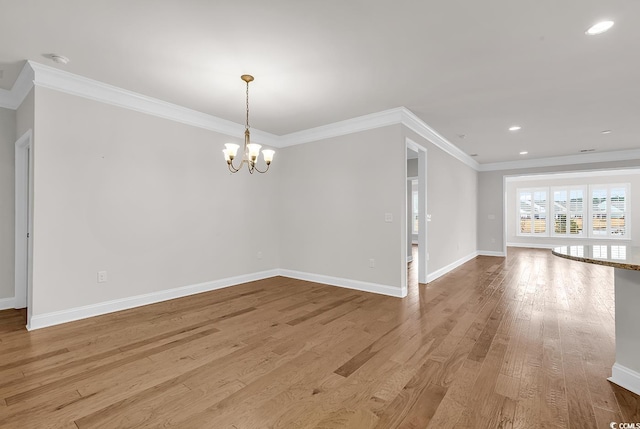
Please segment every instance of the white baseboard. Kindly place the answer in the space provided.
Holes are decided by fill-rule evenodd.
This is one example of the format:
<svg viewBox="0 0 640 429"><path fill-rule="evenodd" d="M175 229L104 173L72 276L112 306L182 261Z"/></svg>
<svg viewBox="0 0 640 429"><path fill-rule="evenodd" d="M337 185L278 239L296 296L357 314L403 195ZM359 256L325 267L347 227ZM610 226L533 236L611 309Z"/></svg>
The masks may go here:
<svg viewBox="0 0 640 429"><path fill-rule="evenodd" d="M161 291L130 297L54 312L32 316L27 329L31 330L38 329L87 318L128 309L160 302L237 285L243 283L269 278L279 275L279 270L276 269L233 277Z"/></svg>
<svg viewBox="0 0 640 429"><path fill-rule="evenodd" d="M15 308L15 299L16 298L13 297L9 298L4 298L0 299L0 310L12 309Z"/></svg>
<svg viewBox="0 0 640 429"><path fill-rule="evenodd" d="M378 284L343 278L340 278L317 274L284 269L280 269L279 274L284 277L313 282L320 283L362 291L374 293L401 298L407 295L407 291L400 288L387 285Z"/></svg>
<svg viewBox="0 0 640 429"><path fill-rule="evenodd" d="M608 380L640 396L640 373L621 365L616 362L612 368L612 376Z"/></svg>
<svg viewBox="0 0 640 429"><path fill-rule="evenodd" d="M476 253L478 253L478 256L483 256L502 257L506 257L505 253L504 252L496 251L490 251L480 250Z"/></svg>
<svg viewBox="0 0 640 429"><path fill-rule="evenodd" d="M474 258L478 256L478 252L476 251L460 259L449 264L448 265L428 274L427 277L427 283L431 282L444 275L467 262Z"/></svg>

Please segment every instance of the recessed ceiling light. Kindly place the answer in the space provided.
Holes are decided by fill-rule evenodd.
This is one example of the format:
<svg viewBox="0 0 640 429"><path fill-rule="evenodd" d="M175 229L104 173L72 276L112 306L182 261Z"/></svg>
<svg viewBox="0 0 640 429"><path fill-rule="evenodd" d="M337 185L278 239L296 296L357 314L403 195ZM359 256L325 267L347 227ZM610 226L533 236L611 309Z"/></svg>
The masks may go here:
<svg viewBox="0 0 640 429"><path fill-rule="evenodd" d="M473 153L469 155L472 157L475 157L479 155L477 153Z"/></svg>
<svg viewBox="0 0 640 429"><path fill-rule="evenodd" d="M523 155L529 154L528 153L528 151L522 151L518 154Z"/></svg>
<svg viewBox="0 0 640 429"><path fill-rule="evenodd" d="M580 153L594 152L596 150L594 149L584 149L580 150Z"/></svg>
<svg viewBox="0 0 640 429"><path fill-rule="evenodd" d="M509 131L517 131L521 129L521 126L515 125L508 128Z"/></svg>
<svg viewBox="0 0 640 429"><path fill-rule="evenodd" d="M608 134L612 133L612 130L605 130L601 131L601 134Z"/></svg>
<svg viewBox="0 0 640 429"><path fill-rule="evenodd" d="M55 54L51 57L54 62L60 64L67 64L69 61L70 60L66 57L61 55L57 55Z"/></svg>
<svg viewBox="0 0 640 429"><path fill-rule="evenodd" d="M584 32L588 35L596 35L601 34L605 32L611 28L614 24L614 22L612 21L602 21L595 24L588 29Z"/></svg>

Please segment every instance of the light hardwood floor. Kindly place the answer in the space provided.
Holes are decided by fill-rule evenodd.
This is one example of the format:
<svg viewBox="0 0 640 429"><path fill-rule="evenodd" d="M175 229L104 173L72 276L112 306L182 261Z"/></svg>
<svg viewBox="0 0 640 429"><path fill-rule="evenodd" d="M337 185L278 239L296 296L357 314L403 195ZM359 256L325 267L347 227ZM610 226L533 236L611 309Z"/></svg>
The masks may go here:
<svg viewBox="0 0 640 429"><path fill-rule="evenodd" d="M610 268L574 262L554 257L547 250L511 249L507 258L479 257L429 285L417 285L414 266L410 268L410 294L405 300L283 278L276 278L26 333L23 311L0 311L0 428L82 428L174 427L183 428L559 428L608 428L610 422L640 422L640 398L606 381L614 360L613 274Z"/></svg>

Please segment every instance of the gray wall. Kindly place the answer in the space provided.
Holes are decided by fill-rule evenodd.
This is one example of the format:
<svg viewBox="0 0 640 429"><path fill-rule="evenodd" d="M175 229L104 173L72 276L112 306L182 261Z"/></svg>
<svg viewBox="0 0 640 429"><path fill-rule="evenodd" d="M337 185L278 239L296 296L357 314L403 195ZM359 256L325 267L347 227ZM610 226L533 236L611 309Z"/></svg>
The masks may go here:
<svg viewBox="0 0 640 429"><path fill-rule="evenodd" d="M14 150L16 138L16 111L0 108L0 299L7 298L13 298L15 289L14 280L14 246L15 232L14 228L15 198L14 170L15 166Z"/></svg>
<svg viewBox="0 0 640 429"><path fill-rule="evenodd" d="M405 136L427 149L427 213L431 215L431 220L427 225L427 248L430 258L428 264L428 273L432 273L475 253L477 249L476 243L477 237L477 208L478 174L475 170L459 161L428 141L407 128L403 128Z"/></svg>
<svg viewBox="0 0 640 429"><path fill-rule="evenodd" d="M581 171L588 171L634 167L640 167L640 160L582 164L512 170L504 170L484 172L479 172L478 191L478 250L489 252L503 252L504 227L503 190L503 176L511 176L558 172ZM496 219L488 219L492 214Z"/></svg>
<svg viewBox="0 0 640 429"><path fill-rule="evenodd" d="M406 178L405 173L406 152L400 126L396 125L290 147L279 151L282 180L279 187L281 250L281 268L297 271L385 285L400 288L402 270L406 271L406 262L401 262L401 235L406 233L404 219ZM393 214L393 222L385 223L385 213ZM369 259L375 259L375 268L369 268Z"/></svg>
<svg viewBox="0 0 640 429"><path fill-rule="evenodd" d="M277 168L265 175L242 173L231 175L227 170L220 150L229 137L201 129L78 97L38 87L36 93L34 156L34 219L33 314L36 315L276 268L279 264L279 246L276 221L274 217L279 173ZM108 271L108 282L97 284L97 271Z"/></svg>

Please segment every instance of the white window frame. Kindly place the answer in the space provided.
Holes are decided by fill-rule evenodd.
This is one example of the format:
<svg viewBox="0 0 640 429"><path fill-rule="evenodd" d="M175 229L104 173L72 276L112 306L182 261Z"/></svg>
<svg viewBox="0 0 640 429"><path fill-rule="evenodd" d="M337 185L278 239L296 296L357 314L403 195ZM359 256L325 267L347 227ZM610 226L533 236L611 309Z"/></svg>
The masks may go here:
<svg viewBox="0 0 640 429"><path fill-rule="evenodd" d="M630 194L631 195L630 183L614 183L612 184L599 184L589 185L588 190L588 210L589 222L588 237L592 239L615 240L631 240L631 218L630 214L631 202ZM625 226L625 234L613 234L614 229L611 224L612 207L611 200L611 190L621 188L625 189L625 208L624 212ZM594 234L593 227L593 217L594 213L592 205L593 203L593 192L598 189L606 190L607 203L606 212L607 217L605 234L601 235Z"/></svg>
<svg viewBox="0 0 640 429"><path fill-rule="evenodd" d="M537 187L535 188L518 188L516 191L516 230L517 236L536 237L549 237L549 225L550 213L549 209L550 193L550 187ZM532 208L531 219L531 232L521 232L521 195L524 193L530 193L532 202L534 201L534 196L536 192L545 192L546 196L546 200L544 208L545 212L545 233L535 233L535 215Z"/></svg>
<svg viewBox="0 0 640 429"><path fill-rule="evenodd" d="M588 206L591 202L589 187L585 185L583 186L556 186L550 187L549 198L549 203L552 208L550 211L550 232L551 237L572 238L582 239L587 238L590 230L590 224L588 216L589 209ZM560 192L564 190L567 194L567 208L565 221L567 224L565 227L565 233L557 233L555 230L555 217L558 212L555 205L555 192ZM582 207L582 211L571 210L571 191L575 191L581 189L583 197ZM581 214L582 216L582 234L570 234L571 216Z"/></svg>

